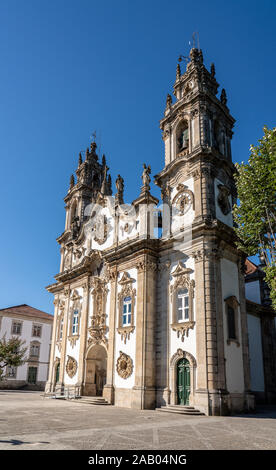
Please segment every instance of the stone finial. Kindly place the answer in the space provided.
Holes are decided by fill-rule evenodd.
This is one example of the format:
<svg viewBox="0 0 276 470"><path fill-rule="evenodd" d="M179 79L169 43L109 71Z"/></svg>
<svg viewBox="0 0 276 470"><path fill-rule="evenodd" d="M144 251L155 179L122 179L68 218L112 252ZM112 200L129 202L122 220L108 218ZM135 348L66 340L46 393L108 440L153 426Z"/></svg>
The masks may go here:
<svg viewBox="0 0 276 470"><path fill-rule="evenodd" d="M172 98L170 94L167 94L166 104L166 108L167 108L171 107L172 103Z"/></svg>
<svg viewBox="0 0 276 470"><path fill-rule="evenodd" d="M181 71L180 64L177 64L176 73L176 80L179 80L181 76Z"/></svg>
<svg viewBox="0 0 276 470"><path fill-rule="evenodd" d="M118 175L115 183L117 191L117 192L115 196L115 202L118 204L123 204L124 202L123 198L124 188L124 179L120 176L122 175Z"/></svg>
<svg viewBox="0 0 276 470"><path fill-rule="evenodd" d="M109 169L105 164L103 171L103 178L101 188L101 194L104 195L108 195L108 191L107 176L107 172Z"/></svg>
<svg viewBox="0 0 276 470"><path fill-rule="evenodd" d="M201 49L200 48L198 55L198 59L199 63L203 64L203 54Z"/></svg>
<svg viewBox="0 0 276 470"><path fill-rule="evenodd" d="M89 155L89 148L87 148L86 151L85 156L86 154L86 161L88 159Z"/></svg>
<svg viewBox="0 0 276 470"><path fill-rule="evenodd" d="M95 153L96 151L97 146L96 142L91 142L90 147L90 149L91 153Z"/></svg>
<svg viewBox="0 0 276 470"><path fill-rule="evenodd" d="M70 178L70 189L72 189L73 188L75 184L74 175L72 174Z"/></svg>
<svg viewBox="0 0 276 470"><path fill-rule="evenodd" d="M109 195L112 195L112 179L110 173L108 176L107 183L108 191Z"/></svg>
<svg viewBox="0 0 276 470"><path fill-rule="evenodd" d="M79 155L79 159L78 163L79 167L82 163L82 156L80 151Z"/></svg>
<svg viewBox="0 0 276 470"><path fill-rule="evenodd" d="M144 168L143 173L141 178L142 178L143 185L141 189L142 189L142 193L147 192L150 190L150 183L151 179L149 175L151 174L151 168L150 166L146 166L145 162L143 165Z"/></svg>
<svg viewBox="0 0 276 470"><path fill-rule="evenodd" d="M104 153L102 156L102 165L104 169L106 165L106 158Z"/></svg>
<svg viewBox="0 0 276 470"><path fill-rule="evenodd" d="M215 66L213 62L211 65L210 72L213 79L215 76Z"/></svg>
<svg viewBox="0 0 276 470"><path fill-rule="evenodd" d="M223 88L221 92L220 100L222 104L226 106L227 102L227 98L225 89Z"/></svg>

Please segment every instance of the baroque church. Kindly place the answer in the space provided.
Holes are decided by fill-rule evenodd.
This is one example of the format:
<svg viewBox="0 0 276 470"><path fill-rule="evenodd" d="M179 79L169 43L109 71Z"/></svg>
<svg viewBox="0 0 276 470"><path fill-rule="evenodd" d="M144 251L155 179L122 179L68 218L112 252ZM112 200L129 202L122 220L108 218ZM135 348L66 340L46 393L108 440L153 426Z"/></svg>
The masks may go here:
<svg viewBox="0 0 276 470"><path fill-rule="evenodd" d="M214 64L209 70L204 66L202 50L193 47L184 71L178 63L173 92L175 99L168 95L164 115L160 122L165 150L165 165L153 180L161 190L161 203L150 192L151 168L144 164L140 194L130 205L124 203L124 180L119 174L116 180L116 194L112 196L112 186L105 156L99 161L96 142L92 142L84 157L80 153L76 177L71 176L69 189L65 199L66 219L64 232L58 238L61 256L60 271L55 277L56 282L46 287L54 296L55 309L49 375L45 392L63 395L100 397L112 405L141 409L151 409L178 405L194 407L202 413L213 415L253 409L255 398L251 391L247 318L244 273L246 256L236 248L231 209L236 199L231 151L232 130L235 120L230 114L224 88L219 96Z"/></svg>

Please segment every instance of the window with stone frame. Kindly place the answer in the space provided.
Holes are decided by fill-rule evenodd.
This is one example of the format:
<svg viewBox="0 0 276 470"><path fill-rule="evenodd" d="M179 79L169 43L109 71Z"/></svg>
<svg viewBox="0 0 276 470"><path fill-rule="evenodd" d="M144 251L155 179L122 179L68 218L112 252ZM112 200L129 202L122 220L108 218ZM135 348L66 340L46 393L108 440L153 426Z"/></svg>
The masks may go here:
<svg viewBox="0 0 276 470"><path fill-rule="evenodd" d="M18 367L12 366L7 366L6 369L6 378L16 378L17 368Z"/></svg>
<svg viewBox="0 0 276 470"><path fill-rule="evenodd" d="M42 333L42 325L37 324L33 324L32 336L35 337L41 337Z"/></svg>
<svg viewBox="0 0 276 470"><path fill-rule="evenodd" d="M58 340L61 341L63 336L64 319L64 315L62 313L59 323L58 336Z"/></svg>
<svg viewBox="0 0 276 470"><path fill-rule="evenodd" d="M174 278L174 283L170 287L171 298L172 314L172 321L171 326L173 330L177 332L177 336L183 341L186 334L188 337L189 329L193 329L195 323L194 319L193 304L195 281L189 278L192 270L186 267L179 261L177 266L172 273L172 277Z"/></svg>
<svg viewBox="0 0 276 470"><path fill-rule="evenodd" d="M14 321L13 320L12 325L11 334L16 335L21 335L22 331L22 322Z"/></svg>
<svg viewBox="0 0 276 470"><path fill-rule="evenodd" d="M235 296L231 296L225 299L225 313L226 317L227 335L227 343L228 345L232 342L236 343L239 347L239 330L238 326L239 316L239 305L240 305L236 297Z"/></svg>
<svg viewBox="0 0 276 470"><path fill-rule="evenodd" d="M77 290L74 290L72 294L71 301L72 302L71 306L69 310L69 334L68 338L70 342L71 346L74 346L79 337L80 333L80 327L81 307L81 303L80 301L82 297L79 294Z"/></svg>
<svg viewBox="0 0 276 470"><path fill-rule="evenodd" d="M133 288L133 284L136 279L132 279L128 273L124 272L121 279L118 283L121 285L121 289L118 295L118 326L117 330L126 344L126 340L130 338L130 334L135 330L134 321L134 309L136 294L136 289Z"/></svg>
<svg viewBox="0 0 276 470"><path fill-rule="evenodd" d="M30 357L37 358L39 358L40 350L40 343L34 342L30 344Z"/></svg>

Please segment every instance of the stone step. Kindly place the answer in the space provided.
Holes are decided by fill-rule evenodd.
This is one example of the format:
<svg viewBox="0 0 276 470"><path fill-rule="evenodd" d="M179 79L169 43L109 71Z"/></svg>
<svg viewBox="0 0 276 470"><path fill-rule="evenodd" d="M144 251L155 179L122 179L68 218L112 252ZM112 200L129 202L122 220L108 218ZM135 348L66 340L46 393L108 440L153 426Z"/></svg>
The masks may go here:
<svg viewBox="0 0 276 470"><path fill-rule="evenodd" d="M176 405L166 405L168 406L163 406L160 408L156 408L157 411L174 413L179 414L199 416L205 414L199 411L200 410L193 408L195 407Z"/></svg>
<svg viewBox="0 0 276 470"><path fill-rule="evenodd" d="M76 400L74 400L80 403L98 405L110 405L106 399L102 397L84 396L83 396Z"/></svg>

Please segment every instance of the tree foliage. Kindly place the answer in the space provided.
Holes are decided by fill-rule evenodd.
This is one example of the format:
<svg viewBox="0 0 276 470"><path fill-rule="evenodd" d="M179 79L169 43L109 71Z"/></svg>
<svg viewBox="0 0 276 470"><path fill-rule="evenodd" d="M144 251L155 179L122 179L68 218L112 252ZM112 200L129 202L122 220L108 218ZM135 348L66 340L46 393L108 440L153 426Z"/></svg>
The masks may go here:
<svg viewBox="0 0 276 470"><path fill-rule="evenodd" d="M24 342L16 337L13 337L8 340L4 338L0 341L0 380L5 377L4 370L6 366L12 366L16 367L21 365L25 363L24 357L27 350L24 346Z"/></svg>
<svg viewBox="0 0 276 470"><path fill-rule="evenodd" d="M250 150L251 151L248 163L236 164L237 172L235 176L239 203L235 205L233 211L234 219L237 225L236 232L239 238L239 247L249 255L254 255L259 254L264 261L266 265L265 271L266 275L265 279L271 290L271 296L274 308L276 308L276 196L276 128L268 129L265 125L264 130L264 136L259 140L259 144L255 146L251 145Z"/></svg>

